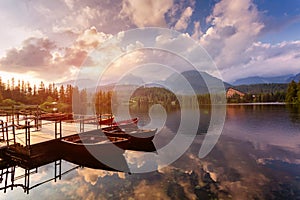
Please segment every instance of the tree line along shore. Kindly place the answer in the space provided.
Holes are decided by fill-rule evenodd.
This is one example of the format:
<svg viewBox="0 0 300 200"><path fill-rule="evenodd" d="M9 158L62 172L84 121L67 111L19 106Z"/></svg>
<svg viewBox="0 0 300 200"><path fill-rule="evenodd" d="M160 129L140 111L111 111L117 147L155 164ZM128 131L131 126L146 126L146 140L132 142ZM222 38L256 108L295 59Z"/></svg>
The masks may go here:
<svg viewBox="0 0 300 200"><path fill-rule="evenodd" d="M28 82L12 79L5 84L0 77L0 106L10 106L15 105L19 106L26 105L38 105L45 111L51 112L53 101L59 112L72 112L72 98L74 94L79 97L79 101L82 105L87 102L87 96L90 95L86 88L81 90L69 84L65 86L63 85L57 86L53 83L46 86L42 81L39 85L32 85ZM289 84L265 84L249 85L233 86L236 90L241 91L244 95L235 94L227 98L227 103L249 103L272 102L284 102L292 104L300 104L300 82L291 81ZM178 106L178 98L185 98L184 96L178 97L170 91L164 88L156 87L140 87L132 95L129 103L136 104L154 104L158 103L166 105ZM93 96L93 102L96 108L96 112L101 113L102 107L111 107L111 99L113 95L113 91L106 91L98 90ZM197 99L199 104L211 104L210 94L198 94Z"/></svg>

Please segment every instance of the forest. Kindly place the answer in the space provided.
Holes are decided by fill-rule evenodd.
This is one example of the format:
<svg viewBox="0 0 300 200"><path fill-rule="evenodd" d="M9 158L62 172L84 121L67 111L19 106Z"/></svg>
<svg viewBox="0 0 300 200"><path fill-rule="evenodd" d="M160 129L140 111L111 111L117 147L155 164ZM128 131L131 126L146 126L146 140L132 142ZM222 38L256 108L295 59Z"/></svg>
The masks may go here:
<svg viewBox="0 0 300 200"><path fill-rule="evenodd" d="M57 86L53 83L46 85L42 82L37 86L22 80L15 81L14 77L5 84L0 77L0 106L10 106L14 105L18 106L27 105L38 105L44 110L50 112L52 108L51 105L55 101L58 112L72 112L72 98L74 94L80 98L76 102L85 105L88 94L86 89L81 90L69 84L65 86L63 85ZM245 85L234 87L246 94L242 97L235 95L227 100L228 103L241 103L264 102L285 102L295 104L300 104L300 80L299 83L293 81L287 85L288 84L263 84L248 86ZM145 104L157 104L177 106L179 105L179 100L183 100L188 104L193 104L193 99L187 96L177 96L167 89L158 87L140 87L132 95L129 103L138 105ZM100 91L93 95L93 101L97 113L103 113L106 108L111 107L111 99L113 95L113 91ZM199 104L202 105L211 103L210 96L209 94L198 94L197 99Z"/></svg>
<svg viewBox="0 0 300 200"><path fill-rule="evenodd" d="M58 112L72 112L72 99L73 95L80 99L76 100L82 104L85 104L88 93L85 89L81 90L69 84L65 86L61 84L58 88L54 83L46 85L41 81L39 85L31 85L30 82L26 82L22 80L15 81L14 77L5 84L0 76L0 106L5 107L17 106L30 105L39 105L41 109L48 112L52 112L54 101ZM96 106L103 106L110 102L111 92L98 92L96 98L97 102L101 102L102 103Z"/></svg>

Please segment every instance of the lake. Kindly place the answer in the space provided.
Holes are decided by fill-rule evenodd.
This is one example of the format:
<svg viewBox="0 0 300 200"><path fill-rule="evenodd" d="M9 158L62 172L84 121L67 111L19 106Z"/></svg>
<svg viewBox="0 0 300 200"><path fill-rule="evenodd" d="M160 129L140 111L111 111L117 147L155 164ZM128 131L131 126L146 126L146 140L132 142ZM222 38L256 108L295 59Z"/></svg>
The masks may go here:
<svg viewBox="0 0 300 200"><path fill-rule="evenodd" d="M278 105L227 105L227 111L225 123L221 136L211 152L205 157L201 159L197 156L205 136L205 132L209 124L210 110L204 107L201 110L201 120L197 135L190 146L179 159L169 165L158 169L152 172L132 174L120 172L115 172L81 167L63 160L44 165L35 170L30 171L28 194L24 193L22 186L26 181L23 176L24 170L20 167L16 167L15 182L21 186L7 189L4 194L4 187L5 181L10 182L3 176L0 180L0 199L141 199L300 199L300 109L294 106ZM171 142L179 128L181 111L170 108L167 112L167 121L154 140L156 148L160 149ZM145 157L149 156L150 161L154 153L147 153L141 161L138 153L127 152L127 162L131 162L136 169L145 165ZM131 112L140 117L140 126L149 123L149 117L146 113L147 109L135 109ZM64 174L55 180L51 180L57 172L59 166ZM189 127L186 127L184 134L189 137ZM1 171L6 172L9 168ZM177 148L173 148L175 153Z"/></svg>

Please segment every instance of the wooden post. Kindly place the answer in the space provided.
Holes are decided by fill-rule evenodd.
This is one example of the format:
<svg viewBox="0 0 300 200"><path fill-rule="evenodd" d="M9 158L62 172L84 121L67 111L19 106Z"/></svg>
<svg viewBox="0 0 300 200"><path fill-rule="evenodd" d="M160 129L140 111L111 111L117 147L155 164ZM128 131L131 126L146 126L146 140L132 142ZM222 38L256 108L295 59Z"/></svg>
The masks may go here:
<svg viewBox="0 0 300 200"><path fill-rule="evenodd" d="M57 139L57 121L55 121L55 139Z"/></svg>
<svg viewBox="0 0 300 200"><path fill-rule="evenodd" d="M11 169L11 190L13 190L14 182L15 170L15 166L12 166Z"/></svg>
<svg viewBox="0 0 300 200"><path fill-rule="evenodd" d="M9 147L9 139L8 128L8 124L9 123L5 122L6 134L7 147L8 145Z"/></svg>
<svg viewBox="0 0 300 200"><path fill-rule="evenodd" d="M28 138L27 134L28 130L27 129L27 120L26 118L25 125L25 144L27 148L27 136Z"/></svg>
<svg viewBox="0 0 300 200"><path fill-rule="evenodd" d="M37 113L36 117L37 121L37 130L39 130L39 128L42 128L42 123L40 119L41 112L39 106L37 106Z"/></svg>
<svg viewBox="0 0 300 200"><path fill-rule="evenodd" d="M58 139L57 135L58 136L59 135L60 140L62 137L62 122L60 119L58 123L58 121L55 121L55 139ZM59 122L59 131L57 125Z"/></svg>
<svg viewBox="0 0 300 200"><path fill-rule="evenodd" d="M96 114L95 122L97 126L97 129L101 128L100 125L98 118L98 115Z"/></svg>
<svg viewBox="0 0 300 200"><path fill-rule="evenodd" d="M11 112L12 118L12 123L14 126L14 114L15 116L14 109L14 105L12 105L12 114Z"/></svg>
<svg viewBox="0 0 300 200"><path fill-rule="evenodd" d="M60 120L59 124L60 122L60 140L62 137L62 121Z"/></svg>
<svg viewBox="0 0 300 200"><path fill-rule="evenodd" d="M25 128L25 139L26 147L29 148L30 148L30 122L26 121L25 124L26 125Z"/></svg>
<svg viewBox="0 0 300 200"><path fill-rule="evenodd" d="M59 180L61 180L61 158L60 160L56 160L55 162L54 177L55 183L58 177Z"/></svg>
<svg viewBox="0 0 300 200"><path fill-rule="evenodd" d="M84 132L84 117L82 114L80 117L80 131L79 129L80 133Z"/></svg>
<svg viewBox="0 0 300 200"><path fill-rule="evenodd" d="M3 120L0 120L0 124L1 128L0 126L1 130L1 134L2 133L1 137L0 141L1 140L5 141L4 128L4 124Z"/></svg>
<svg viewBox="0 0 300 200"><path fill-rule="evenodd" d="M15 129L15 124L13 122L12 127L13 136L14 146L16 144L16 140Z"/></svg>
<svg viewBox="0 0 300 200"><path fill-rule="evenodd" d="M19 125L19 119L20 113L18 111L17 116L17 125Z"/></svg>
<svg viewBox="0 0 300 200"><path fill-rule="evenodd" d="M8 178L9 170L10 169L6 168L5 179L4 189L4 193L6 193L7 185Z"/></svg>
<svg viewBox="0 0 300 200"><path fill-rule="evenodd" d="M28 143L30 149L30 144L31 146L30 141L30 122L26 122L28 123Z"/></svg>
<svg viewBox="0 0 300 200"><path fill-rule="evenodd" d="M30 170L29 169L25 169L25 173L24 188L24 192L28 194L29 194L29 184Z"/></svg>

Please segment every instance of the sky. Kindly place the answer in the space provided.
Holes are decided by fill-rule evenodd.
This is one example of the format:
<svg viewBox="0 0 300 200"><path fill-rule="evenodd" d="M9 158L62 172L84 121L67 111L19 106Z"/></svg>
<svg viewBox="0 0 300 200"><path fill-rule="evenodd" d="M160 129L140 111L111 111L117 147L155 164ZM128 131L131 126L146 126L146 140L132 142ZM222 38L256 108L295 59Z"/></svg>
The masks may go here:
<svg viewBox="0 0 300 200"><path fill-rule="evenodd" d="M0 77L4 80L13 77L27 81L36 82L42 80L46 82L61 82L76 79L83 63L93 63L91 53L104 46L113 38L117 38L114 46L109 48L109 52L101 55L107 59L114 59L112 55L116 55L144 47L144 43L138 40L129 40L133 42L124 48L118 48L116 43L121 41L125 31L138 28L153 27L167 28L181 33L176 40L158 35L152 46L163 44L167 41L179 49L184 43L187 38L191 39L198 45L203 47L216 65L223 80L228 82L232 82L237 79L252 76L276 76L300 73L300 0L277 1L259 0L170 0L159 1L155 0L60 0L53 1L39 0L9 0L0 2L0 21L1 25L0 38ZM146 56L137 52L127 60L123 60L122 63L130 62L142 59ZM122 73L127 72L124 64ZM121 73L116 69L113 73Z"/></svg>

